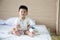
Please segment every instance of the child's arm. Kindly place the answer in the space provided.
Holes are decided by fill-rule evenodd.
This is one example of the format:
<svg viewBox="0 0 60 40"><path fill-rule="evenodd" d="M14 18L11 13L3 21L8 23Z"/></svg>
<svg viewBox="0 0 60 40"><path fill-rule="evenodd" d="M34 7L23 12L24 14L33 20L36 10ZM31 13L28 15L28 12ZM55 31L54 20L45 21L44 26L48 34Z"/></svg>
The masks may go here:
<svg viewBox="0 0 60 40"><path fill-rule="evenodd" d="M30 28L30 24L28 25L27 26L27 30L31 29Z"/></svg>
<svg viewBox="0 0 60 40"><path fill-rule="evenodd" d="M12 29L12 32L14 32L18 31L18 25L16 25L15 28Z"/></svg>
<svg viewBox="0 0 60 40"><path fill-rule="evenodd" d="M17 24L15 28L13 28L12 33L16 35L20 35L18 31L19 24L18 26Z"/></svg>
<svg viewBox="0 0 60 40"><path fill-rule="evenodd" d="M26 34L32 37L34 37L35 33L33 29L32 29L30 25L27 25L27 29Z"/></svg>
<svg viewBox="0 0 60 40"><path fill-rule="evenodd" d="M21 25L16 25L16 26L15 30L18 31L18 27Z"/></svg>

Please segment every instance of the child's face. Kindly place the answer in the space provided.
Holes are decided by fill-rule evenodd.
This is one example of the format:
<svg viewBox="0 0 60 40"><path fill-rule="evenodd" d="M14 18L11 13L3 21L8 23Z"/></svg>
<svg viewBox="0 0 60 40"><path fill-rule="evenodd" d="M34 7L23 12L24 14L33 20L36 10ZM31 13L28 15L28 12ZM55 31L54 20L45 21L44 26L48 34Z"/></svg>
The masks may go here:
<svg viewBox="0 0 60 40"><path fill-rule="evenodd" d="M20 9L19 12L19 16L22 17L26 17L28 13L26 10L27 9Z"/></svg>

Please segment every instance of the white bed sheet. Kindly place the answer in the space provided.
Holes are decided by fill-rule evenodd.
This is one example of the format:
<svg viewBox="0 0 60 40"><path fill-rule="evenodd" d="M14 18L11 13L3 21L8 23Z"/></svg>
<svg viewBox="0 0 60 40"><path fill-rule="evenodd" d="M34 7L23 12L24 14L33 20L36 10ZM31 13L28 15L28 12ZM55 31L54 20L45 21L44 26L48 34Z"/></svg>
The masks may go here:
<svg viewBox="0 0 60 40"><path fill-rule="evenodd" d="M12 28L15 26L5 25L0 25L0 40L51 40L51 37L45 25L37 25L35 26L39 26L41 31L47 32L45 34L41 34L34 37L32 37L25 35L17 36L10 34L9 33L9 32L11 29ZM45 30L42 30L43 29Z"/></svg>

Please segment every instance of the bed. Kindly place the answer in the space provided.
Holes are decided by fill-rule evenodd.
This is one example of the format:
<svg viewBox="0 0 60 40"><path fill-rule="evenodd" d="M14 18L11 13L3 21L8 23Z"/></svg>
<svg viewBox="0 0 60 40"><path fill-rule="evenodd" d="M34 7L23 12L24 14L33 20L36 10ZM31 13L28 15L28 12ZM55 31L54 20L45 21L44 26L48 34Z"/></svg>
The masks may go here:
<svg viewBox="0 0 60 40"><path fill-rule="evenodd" d="M15 18L10 18L6 20L0 20L0 40L52 40L51 37L51 36L48 30L47 31L47 27L44 25L35 25L35 27L38 32L36 32L37 34L33 37L29 37L31 36L25 35L17 36L10 33L11 29L14 28L14 24L15 26L14 21L17 17L13 17ZM31 23L33 22L31 21L30 20L31 24L33 24L35 23Z"/></svg>
<svg viewBox="0 0 60 40"><path fill-rule="evenodd" d="M45 25L36 25L38 30L41 32L40 35L35 35L37 36L31 37L26 35L16 36L14 35L9 33L12 27L13 29L13 26L9 25L0 25L0 40L51 40L51 38L50 34L47 29Z"/></svg>

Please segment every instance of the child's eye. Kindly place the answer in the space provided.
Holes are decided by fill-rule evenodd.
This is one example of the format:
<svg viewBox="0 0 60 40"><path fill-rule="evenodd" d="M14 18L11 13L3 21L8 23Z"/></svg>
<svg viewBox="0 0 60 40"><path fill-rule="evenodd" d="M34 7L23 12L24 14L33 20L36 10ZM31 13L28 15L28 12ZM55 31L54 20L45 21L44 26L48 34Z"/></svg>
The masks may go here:
<svg viewBox="0 0 60 40"><path fill-rule="evenodd" d="M27 13L25 11L21 11L21 13Z"/></svg>
<svg viewBox="0 0 60 40"><path fill-rule="evenodd" d="M26 13L26 11L23 12Z"/></svg>

